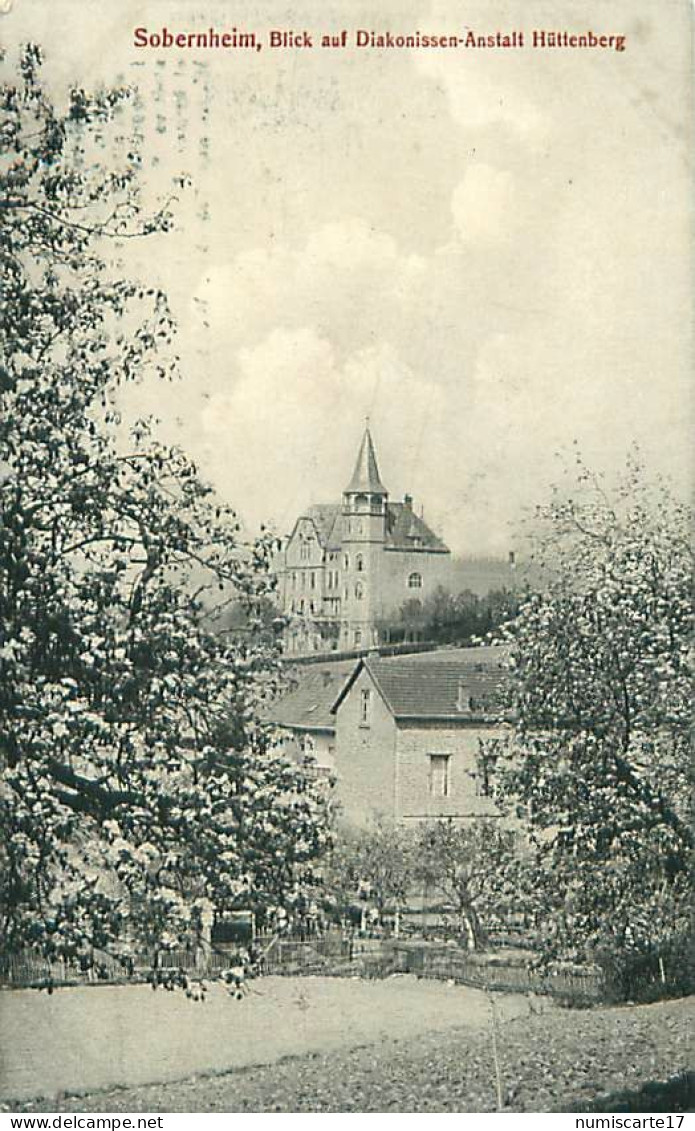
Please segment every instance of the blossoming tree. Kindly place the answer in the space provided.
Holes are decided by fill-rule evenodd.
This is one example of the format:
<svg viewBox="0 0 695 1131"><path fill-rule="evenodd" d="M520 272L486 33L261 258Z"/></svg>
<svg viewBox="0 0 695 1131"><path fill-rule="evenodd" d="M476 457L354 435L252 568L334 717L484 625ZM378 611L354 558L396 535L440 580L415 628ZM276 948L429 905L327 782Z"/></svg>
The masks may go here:
<svg viewBox="0 0 695 1131"><path fill-rule="evenodd" d="M18 78L2 85L0 253L4 283L0 383L0 936L5 954L30 945L88 966L96 947L122 956L132 946L167 946L197 938L206 908L251 907L262 914L292 901L313 878L313 863L327 839L322 789L277 755L259 718L259 707L280 679L276 651L266 632L254 633L254 617L263 613L272 588L266 543L244 544L234 511L214 497L183 452L159 445L144 424L135 428L128 444L120 442L115 393L152 369L167 380L176 366L168 351L175 325L163 292L117 276L110 264L110 244L166 231L173 220L167 204L153 215L143 213L135 158L119 169L100 167L91 157L90 132L111 120L126 92L115 90L92 96L74 89L61 110L42 83L40 50L25 49ZM245 632L215 632L214 608L232 600L243 603Z"/></svg>
<svg viewBox="0 0 695 1131"><path fill-rule="evenodd" d="M662 483L650 483L633 455L620 488L610 495L579 459L579 480L574 498L558 497L539 513L536 560L547 569L545 589L525 600L509 633L516 679L517 736L498 768L498 781L531 831L535 849L532 879L539 928L547 954L584 960L593 957L608 967L625 994L644 976L676 977L675 955L681 952L688 929L692 841L690 732L692 692L692 557L690 519L686 509Z"/></svg>

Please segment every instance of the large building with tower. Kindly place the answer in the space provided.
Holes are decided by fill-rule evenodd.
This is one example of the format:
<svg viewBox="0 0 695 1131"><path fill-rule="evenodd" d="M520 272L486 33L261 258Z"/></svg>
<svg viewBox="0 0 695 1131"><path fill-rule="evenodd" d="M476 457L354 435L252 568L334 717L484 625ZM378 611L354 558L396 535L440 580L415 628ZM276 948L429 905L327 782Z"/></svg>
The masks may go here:
<svg viewBox="0 0 695 1131"><path fill-rule="evenodd" d="M410 599L423 600L439 586L451 586L451 551L415 511L412 497L406 493L402 501L392 502L381 479L373 441L368 426L363 436L352 476L339 503L312 505L301 515L284 543L276 561L279 597L287 620L286 651L295 655L341 650L367 650L378 643L379 623Z"/></svg>

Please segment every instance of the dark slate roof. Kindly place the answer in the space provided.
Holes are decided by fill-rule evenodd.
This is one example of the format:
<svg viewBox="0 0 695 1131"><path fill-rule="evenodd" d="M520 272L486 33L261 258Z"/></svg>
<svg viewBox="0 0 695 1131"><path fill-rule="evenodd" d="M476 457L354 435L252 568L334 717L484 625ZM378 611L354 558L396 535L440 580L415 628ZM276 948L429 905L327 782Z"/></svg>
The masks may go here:
<svg viewBox="0 0 695 1131"><path fill-rule="evenodd" d="M386 495L387 492L380 478L373 442L368 426L364 434L351 480L346 489L346 493L364 493L380 495Z"/></svg>
<svg viewBox="0 0 695 1131"><path fill-rule="evenodd" d="M333 712L337 710L357 674L364 668L369 672L388 707L397 719L452 720L462 721L498 718L505 713L509 677L504 666L505 649L481 647L477 648L441 650L416 656L370 657L358 663L349 682L342 687L333 705Z"/></svg>
<svg viewBox="0 0 695 1131"><path fill-rule="evenodd" d="M308 508L306 514L313 522L318 532L321 543L324 548L330 550L336 550L340 549L341 526L340 519L342 511L342 504L315 504Z"/></svg>
<svg viewBox="0 0 695 1131"><path fill-rule="evenodd" d="M386 547L392 549L407 550L433 550L448 552L447 546L427 525L424 520L416 515L409 504L389 502L387 506L386 535Z"/></svg>
<svg viewBox="0 0 695 1131"><path fill-rule="evenodd" d="M331 707L345 682L356 665L354 660L302 666L297 673L297 683L290 692L270 704L264 715L264 721L285 727L306 730L316 730L333 731L335 727L335 718L331 711Z"/></svg>
<svg viewBox="0 0 695 1131"><path fill-rule="evenodd" d="M509 680L504 666L506 651L503 647L453 648L394 657L371 657L359 660L329 661L298 667L296 671L296 684L288 693L270 704L264 714L264 721L291 729L333 732L335 728L335 711L359 672L366 666L388 706L396 718L475 720L499 715Z"/></svg>
<svg viewBox="0 0 695 1131"><path fill-rule="evenodd" d="M394 550L418 550L448 552L447 546L427 525L424 520L415 514L410 505L402 502L388 502L386 506L386 530L385 547ZM342 545L342 504L316 504L309 507L305 513L306 517L310 518L316 527L322 547L331 551L340 550Z"/></svg>

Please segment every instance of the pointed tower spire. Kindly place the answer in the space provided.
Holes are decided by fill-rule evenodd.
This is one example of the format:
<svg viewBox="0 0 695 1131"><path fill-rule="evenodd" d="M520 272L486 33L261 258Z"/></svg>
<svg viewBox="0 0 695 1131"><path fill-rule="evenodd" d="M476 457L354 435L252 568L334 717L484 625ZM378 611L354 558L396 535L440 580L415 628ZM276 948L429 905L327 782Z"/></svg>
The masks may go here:
<svg viewBox="0 0 695 1131"><path fill-rule="evenodd" d="M373 442L369 428L368 418L360 447L353 475L345 491L346 494L361 493L386 496L388 492L381 481Z"/></svg>

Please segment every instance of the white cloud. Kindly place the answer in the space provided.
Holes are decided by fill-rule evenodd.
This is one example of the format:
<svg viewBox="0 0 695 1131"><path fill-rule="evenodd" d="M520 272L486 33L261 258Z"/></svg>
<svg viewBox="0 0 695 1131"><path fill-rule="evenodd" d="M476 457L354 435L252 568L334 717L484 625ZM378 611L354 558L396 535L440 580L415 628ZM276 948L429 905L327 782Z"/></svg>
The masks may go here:
<svg viewBox="0 0 695 1131"><path fill-rule="evenodd" d="M451 205L455 227L460 239L470 241L497 242L509 235L514 219L514 185L512 175L507 171L496 169L484 163L475 163L469 168L464 178L454 189Z"/></svg>

